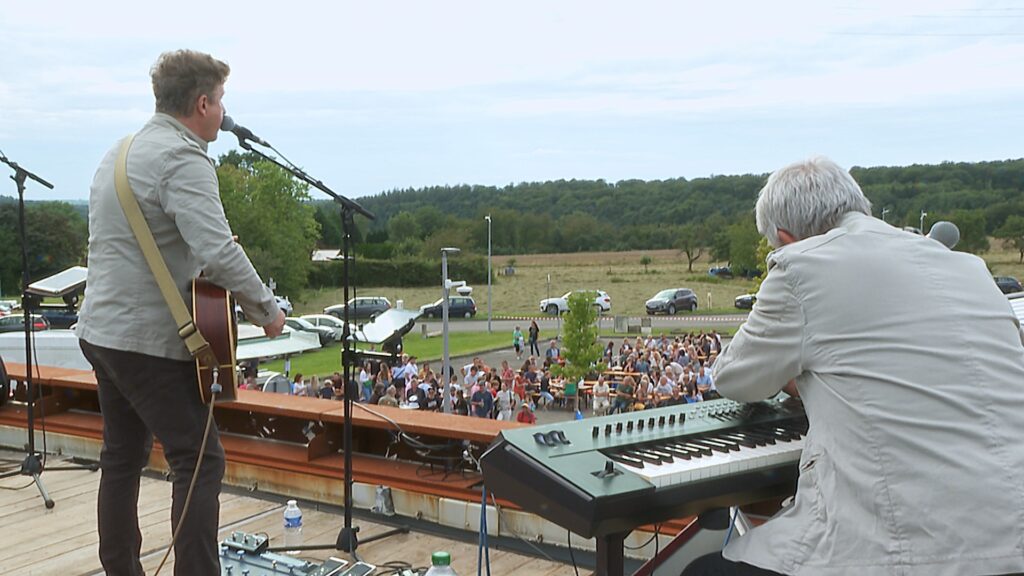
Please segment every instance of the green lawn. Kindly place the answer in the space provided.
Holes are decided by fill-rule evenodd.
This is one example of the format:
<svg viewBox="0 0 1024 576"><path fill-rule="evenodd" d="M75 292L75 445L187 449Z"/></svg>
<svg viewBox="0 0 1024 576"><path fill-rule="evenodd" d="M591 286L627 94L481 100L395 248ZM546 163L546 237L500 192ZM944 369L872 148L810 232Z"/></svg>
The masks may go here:
<svg viewBox="0 0 1024 576"><path fill-rule="evenodd" d="M457 332L449 334L449 351L450 357L464 356L505 347L511 351L511 333L497 332L490 334L483 332ZM320 376L329 375L336 371L341 371L341 355L340 344L334 344L313 352L309 352L293 357L291 363L291 374L301 373L308 377L315 374ZM441 360L443 343L439 335L424 339L418 334L409 333L403 340L404 352L418 357L420 366L425 362L437 362ZM262 369L280 372L284 372L284 360L276 360L261 365ZM701 329L678 328L663 331L668 334L678 334L690 332L697 332ZM622 339L626 334L617 334L609 330L601 330L601 337ZM542 344L554 336L553 330L542 330L540 340ZM716 328L720 335L732 335L736 329L732 327ZM654 334L660 334L663 330L655 330Z"/></svg>
<svg viewBox="0 0 1024 576"><path fill-rule="evenodd" d="M461 356L498 348L506 345L511 349L511 333L459 332L449 334L449 353L451 357ZM327 375L341 370L341 344L333 344L317 351L309 352L293 357L291 363L291 373L301 373L307 376L314 375ZM424 339L418 334L405 335L403 342L405 352L418 358L420 363L440 361L442 354L443 343L441 336L434 336ZM284 360L276 360L262 365L261 368L279 372L284 372Z"/></svg>
<svg viewBox="0 0 1024 576"><path fill-rule="evenodd" d="M741 279L717 279L707 275L708 267L713 263L703 260L695 263L691 272L675 250L656 250L613 253L588 253L516 256L518 266L514 276L496 276L493 283L493 316L540 316L539 301L549 295L548 279L550 278L550 296L557 297L572 289L598 289L606 291L612 299L612 315L645 315L644 302L664 288L687 287L697 292L699 303L697 314L734 313L733 300L737 295L752 292L753 282ZM437 286L421 287L359 286L360 296L386 296L394 304L401 299L407 309L416 309L422 304L435 302L442 295L439 281ZM313 289L292 300L297 314L320 313L324 307L339 303L343 300L342 289ZM477 318L487 318L487 284L475 284L472 295L477 305ZM494 265L502 269L509 256L495 257ZM645 255L652 257L652 263L645 268L638 261Z"/></svg>

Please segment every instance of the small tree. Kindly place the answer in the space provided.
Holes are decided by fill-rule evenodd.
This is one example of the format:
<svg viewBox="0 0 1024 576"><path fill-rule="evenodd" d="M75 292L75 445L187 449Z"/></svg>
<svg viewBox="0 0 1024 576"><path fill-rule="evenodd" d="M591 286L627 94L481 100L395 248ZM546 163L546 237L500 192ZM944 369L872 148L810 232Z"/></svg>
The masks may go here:
<svg viewBox="0 0 1024 576"><path fill-rule="evenodd" d="M568 311L564 314L562 355L565 360L565 366L554 366L552 369L555 374L564 377L569 382L574 384L594 370L603 370L604 366L598 362L602 357L603 350L598 339L599 333L596 325L597 311L594 305L595 292L573 292L568 299Z"/></svg>
<svg viewBox="0 0 1024 576"><path fill-rule="evenodd" d="M688 263L688 272L692 272L693 263L703 255L704 248L702 244L705 240L707 234L704 228L698 223L690 223L683 226L680 231L679 235L675 244L679 249L681 254L685 255Z"/></svg>
<svg viewBox="0 0 1024 576"><path fill-rule="evenodd" d="M640 259L640 263L644 266L644 273L647 274L648 272L648 267L652 262L651 256L645 255Z"/></svg>
<svg viewBox="0 0 1024 576"><path fill-rule="evenodd" d="M1024 217L1017 215L1010 215L1006 219L1003 225L993 233L995 237L1001 239L1006 247L1016 249L1019 253L1019 263L1024 263Z"/></svg>

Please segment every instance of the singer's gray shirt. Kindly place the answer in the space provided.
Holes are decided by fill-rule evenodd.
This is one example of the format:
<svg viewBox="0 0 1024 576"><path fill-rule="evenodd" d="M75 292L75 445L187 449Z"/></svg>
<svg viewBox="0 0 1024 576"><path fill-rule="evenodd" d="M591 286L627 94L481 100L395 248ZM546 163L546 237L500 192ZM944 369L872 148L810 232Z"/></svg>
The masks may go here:
<svg viewBox="0 0 1024 576"><path fill-rule="evenodd" d="M190 303L189 282L202 271L213 282L231 291L248 318L259 326L269 324L279 311L271 291L264 285L240 245L234 241L221 203L215 165L207 154L207 143L170 115L156 113L137 134L128 155L128 177L133 190L173 278L186 301ZM116 143L104 157L96 173L90 192L88 273L84 300L77 328L78 336L96 346L180 360L192 358L177 332L176 325L124 215L114 186L114 170L121 142Z"/></svg>

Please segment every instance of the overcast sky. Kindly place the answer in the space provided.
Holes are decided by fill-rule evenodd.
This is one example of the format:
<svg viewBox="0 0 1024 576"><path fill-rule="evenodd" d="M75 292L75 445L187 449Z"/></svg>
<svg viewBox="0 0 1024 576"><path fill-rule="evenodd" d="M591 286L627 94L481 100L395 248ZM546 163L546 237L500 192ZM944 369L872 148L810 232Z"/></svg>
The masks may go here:
<svg viewBox="0 0 1024 576"><path fill-rule="evenodd" d="M1024 1L977 2L952 0L824 2L562 1L257 2L156 3L97 1L7 2L0 13L0 152L57 185L52 192L30 184L28 199L85 199L98 160L117 139L139 128L153 112L148 70L160 52L185 47L209 52L232 65L225 101L229 114L342 195L358 197L396 188L468 183L494 185L555 179L654 179L765 172L813 154L826 154L846 167L1020 158L1024 155ZM237 146L234 136L224 134L209 150L215 156ZM15 196L14 183L3 178L0 195Z"/></svg>

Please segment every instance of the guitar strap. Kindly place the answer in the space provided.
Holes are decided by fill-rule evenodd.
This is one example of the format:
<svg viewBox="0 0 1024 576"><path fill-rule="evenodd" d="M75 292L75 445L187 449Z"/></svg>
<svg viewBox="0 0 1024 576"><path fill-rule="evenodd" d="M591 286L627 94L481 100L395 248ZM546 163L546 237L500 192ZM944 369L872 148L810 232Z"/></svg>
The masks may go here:
<svg viewBox="0 0 1024 576"><path fill-rule="evenodd" d="M196 327L192 316L173 280L129 183L127 172L127 155L135 135L129 135L122 142L115 167L115 186L117 195L128 222L136 238L161 292L171 312L180 336L183 340L192 356L208 366L217 366L217 361L209 344Z"/></svg>

